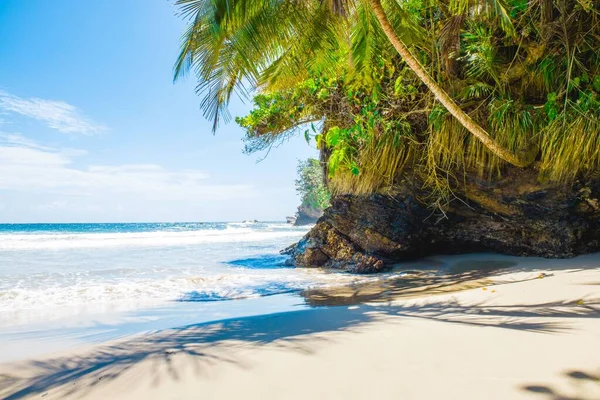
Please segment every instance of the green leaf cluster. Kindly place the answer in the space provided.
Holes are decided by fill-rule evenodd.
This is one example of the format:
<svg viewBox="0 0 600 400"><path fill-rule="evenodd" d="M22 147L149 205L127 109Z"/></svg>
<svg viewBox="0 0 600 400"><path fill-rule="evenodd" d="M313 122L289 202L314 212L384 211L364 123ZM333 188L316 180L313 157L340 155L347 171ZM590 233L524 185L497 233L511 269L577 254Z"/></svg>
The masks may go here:
<svg viewBox="0 0 600 400"><path fill-rule="evenodd" d="M318 210L323 210L329 206L331 195L325 184L322 164L316 159L310 158L306 160L298 162L297 173L298 177L295 183L297 192L300 194L302 206Z"/></svg>
<svg viewBox="0 0 600 400"><path fill-rule="evenodd" d="M476 140L440 106L394 51L366 0L348 0L342 17L327 0L178 0L183 13L191 18L189 30L184 34L181 55L176 66L178 73L195 72L206 113L216 118L224 113L231 93L253 98L254 109L236 121L247 131L246 152L265 150L294 135L303 134L308 141L315 139L325 164L333 192L366 194L381 191L410 174L419 177L438 198L448 198L454 185L460 185L466 172L476 172L481 178L495 179L503 175L508 166ZM532 168L537 169L541 180L566 183L600 169L600 0L405 0L383 0L383 6L395 30L432 77L470 117L487 130L499 144L516 153L532 147L540 151Z"/></svg>

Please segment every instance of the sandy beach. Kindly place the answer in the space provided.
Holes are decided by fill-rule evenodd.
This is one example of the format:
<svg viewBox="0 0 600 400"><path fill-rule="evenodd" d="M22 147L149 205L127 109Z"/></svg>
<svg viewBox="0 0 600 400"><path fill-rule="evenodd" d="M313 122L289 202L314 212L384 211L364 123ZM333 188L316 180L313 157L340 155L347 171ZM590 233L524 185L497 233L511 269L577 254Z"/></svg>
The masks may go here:
<svg viewBox="0 0 600 400"><path fill-rule="evenodd" d="M0 0L0 400L435 400L600 400L600 0L523 1L259 0Z"/></svg>
<svg viewBox="0 0 600 400"><path fill-rule="evenodd" d="M567 261L549 262L548 266L557 266L544 271L520 270L445 286L435 294L398 296L392 299L227 320L172 329L2 365L0 369L0 397L7 399L35 398L54 399L74 398L93 399L194 399L198 398L297 399L364 399L368 398L403 399L600 399L600 268L592 262L576 268ZM334 305L357 295L342 292L307 294L322 302L329 298Z"/></svg>

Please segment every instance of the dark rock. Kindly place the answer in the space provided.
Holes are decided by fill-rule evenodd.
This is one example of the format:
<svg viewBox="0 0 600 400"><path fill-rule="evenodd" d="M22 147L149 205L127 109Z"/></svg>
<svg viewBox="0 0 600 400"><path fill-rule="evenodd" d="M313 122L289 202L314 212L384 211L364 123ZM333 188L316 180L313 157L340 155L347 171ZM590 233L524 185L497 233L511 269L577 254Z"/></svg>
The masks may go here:
<svg viewBox="0 0 600 400"><path fill-rule="evenodd" d="M298 207L298 208L293 225L298 226L307 225L316 223L319 218L323 215L323 210L319 208L315 208L302 205Z"/></svg>
<svg viewBox="0 0 600 400"><path fill-rule="evenodd" d="M311 231L295 246L287 251L297 267L329 267L359 273L379 272L390 267L393 263L415 257L433 254L450 254L486 251L522 256L539 256L551 258L563 258L600 250L600 179L584 182L578 182L568 187L545 186L537 182L537 174L533 171L515 169L501 181L487 182L468 180L462 190L455 193L459 196L443 213L435 211L419 200L425 197L418 184L397 185L389 194L366 196L337 196Z"/></svg>

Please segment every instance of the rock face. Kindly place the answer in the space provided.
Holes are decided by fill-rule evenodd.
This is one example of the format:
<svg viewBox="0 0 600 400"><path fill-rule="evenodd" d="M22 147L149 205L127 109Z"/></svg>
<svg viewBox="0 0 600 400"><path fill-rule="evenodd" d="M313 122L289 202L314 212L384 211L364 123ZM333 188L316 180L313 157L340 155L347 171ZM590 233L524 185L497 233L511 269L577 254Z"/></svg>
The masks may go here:
<svg viewBox="0 0 600 400"><path fill-rule="evenodd" d="M319 208L319 209L314 208L301 205L298 209L293 225L298 226L307 225L316 223L319 218L323 215L323 210Z"/></svg>
<svg viewBox="0 0 600 400"><path fill-rule="evenodd" d="M378 194L369 197L339 196L332 200L332 206L327 209L316 225L300 242L284 251L297 267L330 267L357 273L370 273L382 271L399 261L430 254L450 254L486 251L522 256L539 256L551 258L563 258L600 250L600 179L584 182L575 182L571 188L539 185L535 171L514 170L501 181L479 182L469 178L458 200L453 201L443 217L418 200L422 195L417 184L402 183L387 195Z"/></svg>

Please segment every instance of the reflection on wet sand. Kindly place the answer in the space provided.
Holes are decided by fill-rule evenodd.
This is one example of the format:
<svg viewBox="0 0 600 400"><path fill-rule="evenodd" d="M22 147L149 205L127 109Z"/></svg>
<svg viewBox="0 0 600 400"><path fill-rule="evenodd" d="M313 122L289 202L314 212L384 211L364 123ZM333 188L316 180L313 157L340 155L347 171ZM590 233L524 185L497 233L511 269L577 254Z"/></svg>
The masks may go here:
<svg viewBox="0 0 600 400"><path fill-rule="evenodd" d="M518 263L511 261L487 260L464 260L448 265L434 261L422 260L427 265L437 264L438 269L418 270L406 270L403 274L393 276L387 279L329 288L310 289L300 292L306 303L312 306L330 306L351 305L369 302L388 302L396 299L446 293L487 286L493 282L488 277L505 273L512 272L511 268L515 267ZM394 270L401 270L407 266L405 264L396 266Z"/></svg>

